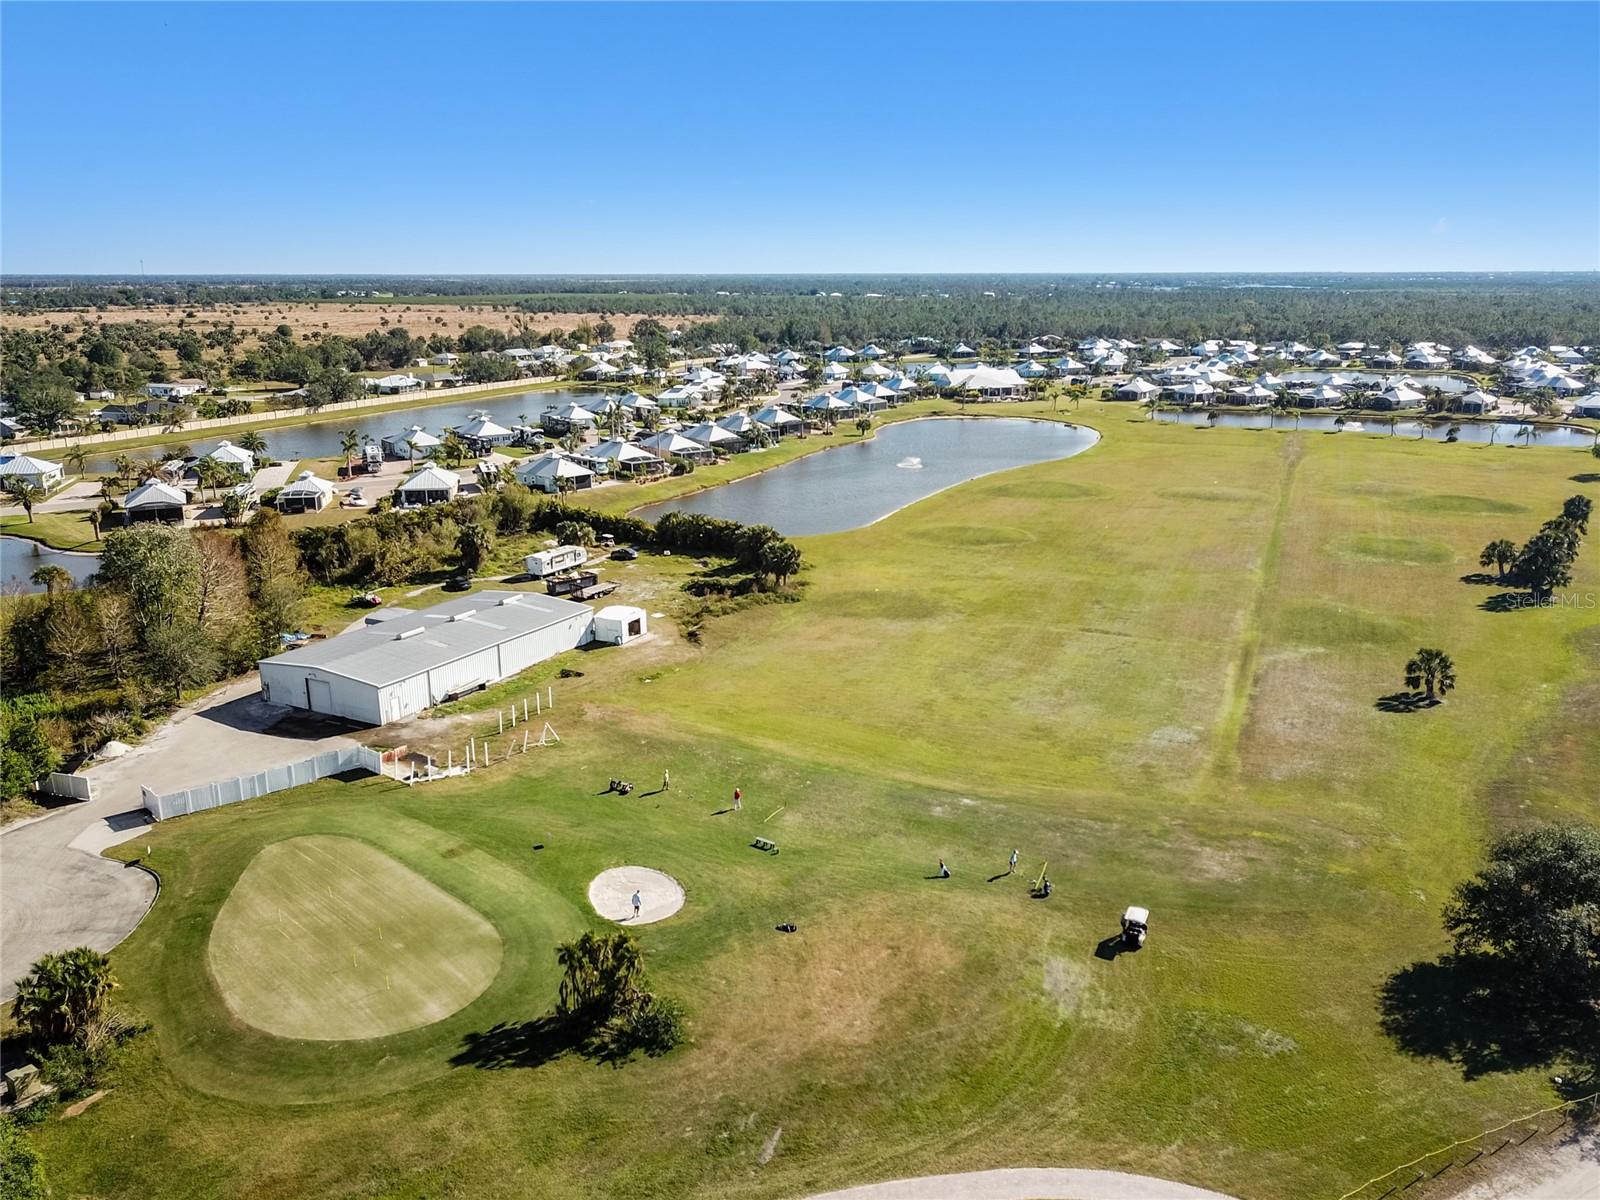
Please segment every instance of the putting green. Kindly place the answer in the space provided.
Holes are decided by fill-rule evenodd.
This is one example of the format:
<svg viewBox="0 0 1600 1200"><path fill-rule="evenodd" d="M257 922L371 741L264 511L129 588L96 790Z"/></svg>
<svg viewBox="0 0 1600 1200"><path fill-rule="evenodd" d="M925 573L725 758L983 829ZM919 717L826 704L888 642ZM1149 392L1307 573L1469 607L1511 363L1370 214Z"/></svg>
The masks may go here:
<svg viewBox="0 0 1600 1200"><path fill-rule="evenodd" d="M481 915L396 860L362 842L346 837L316 835L291 838L263 847L240 876L213 923L208 947L209 968L229 1008L238 1019L266 1032L285 1038L337 1041L375 1038L430 1024L462 1008L484 991L499 970L503 948L497 931Z"/></svg>

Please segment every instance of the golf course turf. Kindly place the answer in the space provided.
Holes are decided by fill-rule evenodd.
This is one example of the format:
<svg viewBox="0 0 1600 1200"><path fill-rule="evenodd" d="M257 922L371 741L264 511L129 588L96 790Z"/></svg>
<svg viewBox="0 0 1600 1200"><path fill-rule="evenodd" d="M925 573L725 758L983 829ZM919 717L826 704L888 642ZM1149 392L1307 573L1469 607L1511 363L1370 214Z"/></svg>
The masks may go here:
<svg viewBox="0 0 1600 1200"><path fill-rule="evenodd" d="M286 1039L345 1040L377 1037L433 1023L464 1006L481 993L498 971L502 947L493 926L458 900L381 852L349 838L305 835L266 845L241 875L215 918L208 946L210 966L218 988L235 1016L253 1027Z"/></svg>
<svg viewBox="0 0 1600 1200"><path fill-rule="evenodd" d="M705 622L700 635L572 656L584 676L555 683L560 743L463 778L418 786L337 780L165 824L122 852L161 874L162 898L114 958L123 1001L153 1022L111 1093L84 1116L35 1130L58 1191L99 1196L792 1197L874 1180L1018 1165L1097 1167L1179 1180L1250 1200L1330 1196L1439 1144L1550 1102L1547 1070L1466 1073L1456 1061L1406 1054L1384 1031L1383 986L1392 973L1444 950L1438 910L1493 834L1537 819L1592 814L1600 763L1600 604L1493 612L1494 585L1465 581L1491 538L1525 539L1573 493L1598 494L1586 453L1331 434L1205 429L1143 421L1131 407L1088 404L1076 415L1105 435L1092 452L963 484L859 531L806 539L802 602L758 606ZM436 1022L363 1041L276 1037L232 1015L207 949L262 849L304 838L354 838L491 923L503 949L493 980ZM665 1056L603 1066L566 1047L541 1020L556 999L555 945L587 929L612 929L586 899L597 873L644 862L678 879L691 901L670 920L639 929L651 989L684 1003L690 1042ZM1447 649L1461 681L1443 706L1399 714L1379 707L1420 645ZM1152 910L1148 946L1115 956L1101 947L1128 903ZM1590 538L1569 594L1600 594L1600 558ZM671 792L598 795L611 777L652 782L670 768ZM1047 862L1055 894L1029 900L1028 881ZM1049 415L1036 405L1005 405L997 415Z"/></svg>

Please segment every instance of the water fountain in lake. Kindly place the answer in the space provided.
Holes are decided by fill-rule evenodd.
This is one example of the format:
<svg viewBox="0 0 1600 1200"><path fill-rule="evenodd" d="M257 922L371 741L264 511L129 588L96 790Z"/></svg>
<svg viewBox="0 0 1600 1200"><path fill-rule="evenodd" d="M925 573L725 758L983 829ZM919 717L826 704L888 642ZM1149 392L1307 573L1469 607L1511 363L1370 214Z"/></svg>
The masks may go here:
<svg viewBox="0 0 1600 1200"><path fill-rule="evenodd" d="M919 457L913 456L909 456L896 463L897 468L911 470L919 470L923 468L923 460Z"/></svg>

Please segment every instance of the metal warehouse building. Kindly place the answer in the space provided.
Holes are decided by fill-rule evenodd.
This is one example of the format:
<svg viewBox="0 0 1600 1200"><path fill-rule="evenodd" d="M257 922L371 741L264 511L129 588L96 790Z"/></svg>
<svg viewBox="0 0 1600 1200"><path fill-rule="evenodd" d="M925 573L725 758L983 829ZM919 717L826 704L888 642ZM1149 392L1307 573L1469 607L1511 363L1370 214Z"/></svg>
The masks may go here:
<svg viewBox="0 0 1600 1200"><path fill-rule="evenodd" d="M375 725L401 719L454 696L497 681L592 639L594 610L579 603L525 592L491 591L470 595L421 611L374 614L366 625L258 662L264 700Z"/></svg>

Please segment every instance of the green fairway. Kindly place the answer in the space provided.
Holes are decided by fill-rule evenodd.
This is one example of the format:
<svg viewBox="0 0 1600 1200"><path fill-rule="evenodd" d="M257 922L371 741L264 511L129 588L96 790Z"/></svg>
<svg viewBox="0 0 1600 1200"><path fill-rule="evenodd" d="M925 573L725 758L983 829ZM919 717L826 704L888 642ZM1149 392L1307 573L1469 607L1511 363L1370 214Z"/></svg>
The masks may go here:
<svg viewBox="0 0 1600 1200"><path fill-rule="evenodd" d="M386 855L350 838L304 835L264 847L241 875L215 919L208 945L209 965L227 1006L241 1021L279 1037L320 1040L371 1039L432 1023L467 1005L492 981L501 961L501 942L492 925L453 897Z"/></svg>
<svg viewBox="0 0 1600 1200"><path fill-rule="evenodd" d="M560 743L464 778L407 788L384 780L334 781L167 823L120 851L162 875L162 898L115 958L124 1000L153 1021L123 1080L87 1115L36 1130L62 1194L128 1197L789 1197L875 1179L1024 1164L1104 1167L1183 1180L1251 1200L1333 1196L1431 1148L1550 1102L1548 1069L1465 1072L1458 1063L1403 1053L1382 1029L1381 990L1392 973L1445 949L1438 912L1492 834L1536 819L1588 814L1600 779L1600 604L1494 612L1495 586L1474 579L1479 549L1496 536L1523 540L1572 493L1600 494L1587 453L1332 435L1197 429L1142 420L1130 407L1088 404L1076 415L1105 435L1087 454L972 481L857 531L806 540L802 602L756 606L705 622L697 642L677 635L558 660L583 674L553 681ZM427 1024L364 1040L318 1041L235 1016L207 961L241 896L315 891L258 854L307 838L355 839L489 921L503 945L501 967L479 996ZM688 902L671 920L638 929L653 987L685 1004L690 1044L616 1069L562 1051L536 1023L556 997L555 943L607 927L585 898L597 873L645 862L681 882ZM1460 685L1439 708L1400 714L1378 707L1422 644L1453 655ZM323 911L317 961L277 968L331 1009L347 932ZM407 728L412 746L497 732L493 714L464 705L444 724ZM1127 904L1151 908L1150 944L1139 954L1097 955ZM634 596L683 578L688 559L643 556L623 578ZM1590 537L1570 593L1600 595L1600 558ZM431 907L435 951L454 955L462 937ZM396 907L392 888L357 921L363 938ZM1026 880L1048 861L1054 896L1029 900ZM617 776L638 785L628 799L600 793ZM1006 405L998 415L1050 415L1038 405ZM280 983L252 965L261 997Z"/></svg>

